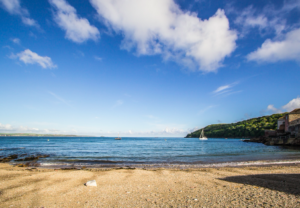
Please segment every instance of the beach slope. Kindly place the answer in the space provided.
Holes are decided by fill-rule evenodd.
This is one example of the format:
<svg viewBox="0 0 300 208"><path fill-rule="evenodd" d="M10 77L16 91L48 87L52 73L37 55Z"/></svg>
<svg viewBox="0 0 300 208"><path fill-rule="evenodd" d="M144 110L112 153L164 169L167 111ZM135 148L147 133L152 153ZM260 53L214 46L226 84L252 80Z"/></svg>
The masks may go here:
<svg viewBox="0 0 300 208"><path fill-rule="evenodd" d="M209 168L194 170L172 170L168 169L148 170L137 169L85 170L75 170L29 169L12 166L8 164L0 164L0 201L1 207L123 207L212 207L300 207L300 165L281 166L224 168ZM90 180L96 180L98 187L88 187L83 184Z"/></svg>

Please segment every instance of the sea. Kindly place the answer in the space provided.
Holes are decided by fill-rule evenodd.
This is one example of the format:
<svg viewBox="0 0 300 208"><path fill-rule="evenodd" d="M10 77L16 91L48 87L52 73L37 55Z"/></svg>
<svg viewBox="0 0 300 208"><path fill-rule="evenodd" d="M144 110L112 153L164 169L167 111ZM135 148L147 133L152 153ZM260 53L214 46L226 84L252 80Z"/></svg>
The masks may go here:
<svg viewBox="0 0 300 208"><path fill-rule="evenodd" d="M83 167L100 168L129 167L152 168L162 167L167 168L190 168L213 167L250 165L264 165L282 163L296 163L300 162L300 149L295 147L273 146L269 146L259 143L248 143L244 142L240 139L229 139L211 138L201 141L196 138L169 138L163 137L159 138L131 137L124 137L120 140L116 140L112 137L0 137L0 156L5 157L13 154L17 154L22 157L27 157L33 155L50 155L46 158L40 158L35 162L42 167L48 168L57 167ZM11 161L12 165L18 162Z"/></svg>

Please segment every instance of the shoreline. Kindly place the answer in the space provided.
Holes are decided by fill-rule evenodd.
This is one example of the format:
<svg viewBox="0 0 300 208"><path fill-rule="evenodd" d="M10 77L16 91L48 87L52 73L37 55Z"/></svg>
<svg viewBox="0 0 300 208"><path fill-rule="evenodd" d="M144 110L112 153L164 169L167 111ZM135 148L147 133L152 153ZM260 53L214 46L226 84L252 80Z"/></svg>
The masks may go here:
<svg viewBox="0 0 300 208"><path fill-rule="evenodd" d="M134 164L130 163L116 164L100 164L94 163L96 164L80 163L39 163L31 162L27 163L26 167L36 167L46 169L77 169L77 170L89 168L90 169L145 169L150 170L157 169L180 170L194 169L211 168L224 168L229 167L227 168L238 167L258 167L278 165L300 165L300 158L298 159L272 160L263 160L247 161L229 162L207 163L195 164L187 163L183 164L161 163L144 163ZM24 165L24 168L26 163L21 163L11 162L7 163L13 166L17 166Z"/></svg>

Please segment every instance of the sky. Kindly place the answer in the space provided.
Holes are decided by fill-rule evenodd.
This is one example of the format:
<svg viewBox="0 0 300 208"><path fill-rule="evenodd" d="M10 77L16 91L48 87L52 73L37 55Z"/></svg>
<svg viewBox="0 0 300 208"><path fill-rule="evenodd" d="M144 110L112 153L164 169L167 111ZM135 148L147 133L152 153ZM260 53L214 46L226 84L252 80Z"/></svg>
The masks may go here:
<svg viewBox="0 0 300 208"><path fill-rule="evenodd" d="M211 124L230 123L280 112L287 112L300 107L300 0L225 0L88 0L84 1L74 0L0 0L0 133L43 133L109 136L182 137L188 133Z"/></svg>

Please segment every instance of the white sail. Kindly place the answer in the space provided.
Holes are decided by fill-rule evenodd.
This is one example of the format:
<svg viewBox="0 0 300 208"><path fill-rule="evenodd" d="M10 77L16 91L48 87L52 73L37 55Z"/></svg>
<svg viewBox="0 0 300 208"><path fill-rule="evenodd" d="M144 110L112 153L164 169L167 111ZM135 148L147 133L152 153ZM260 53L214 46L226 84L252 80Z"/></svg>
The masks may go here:
<svg viewBox="0 0 300 208"><path fill-rule="evenodd" d="M199 140L207 140L207 137L205 137L204 132L203 128L199 137Z"/></svg>

